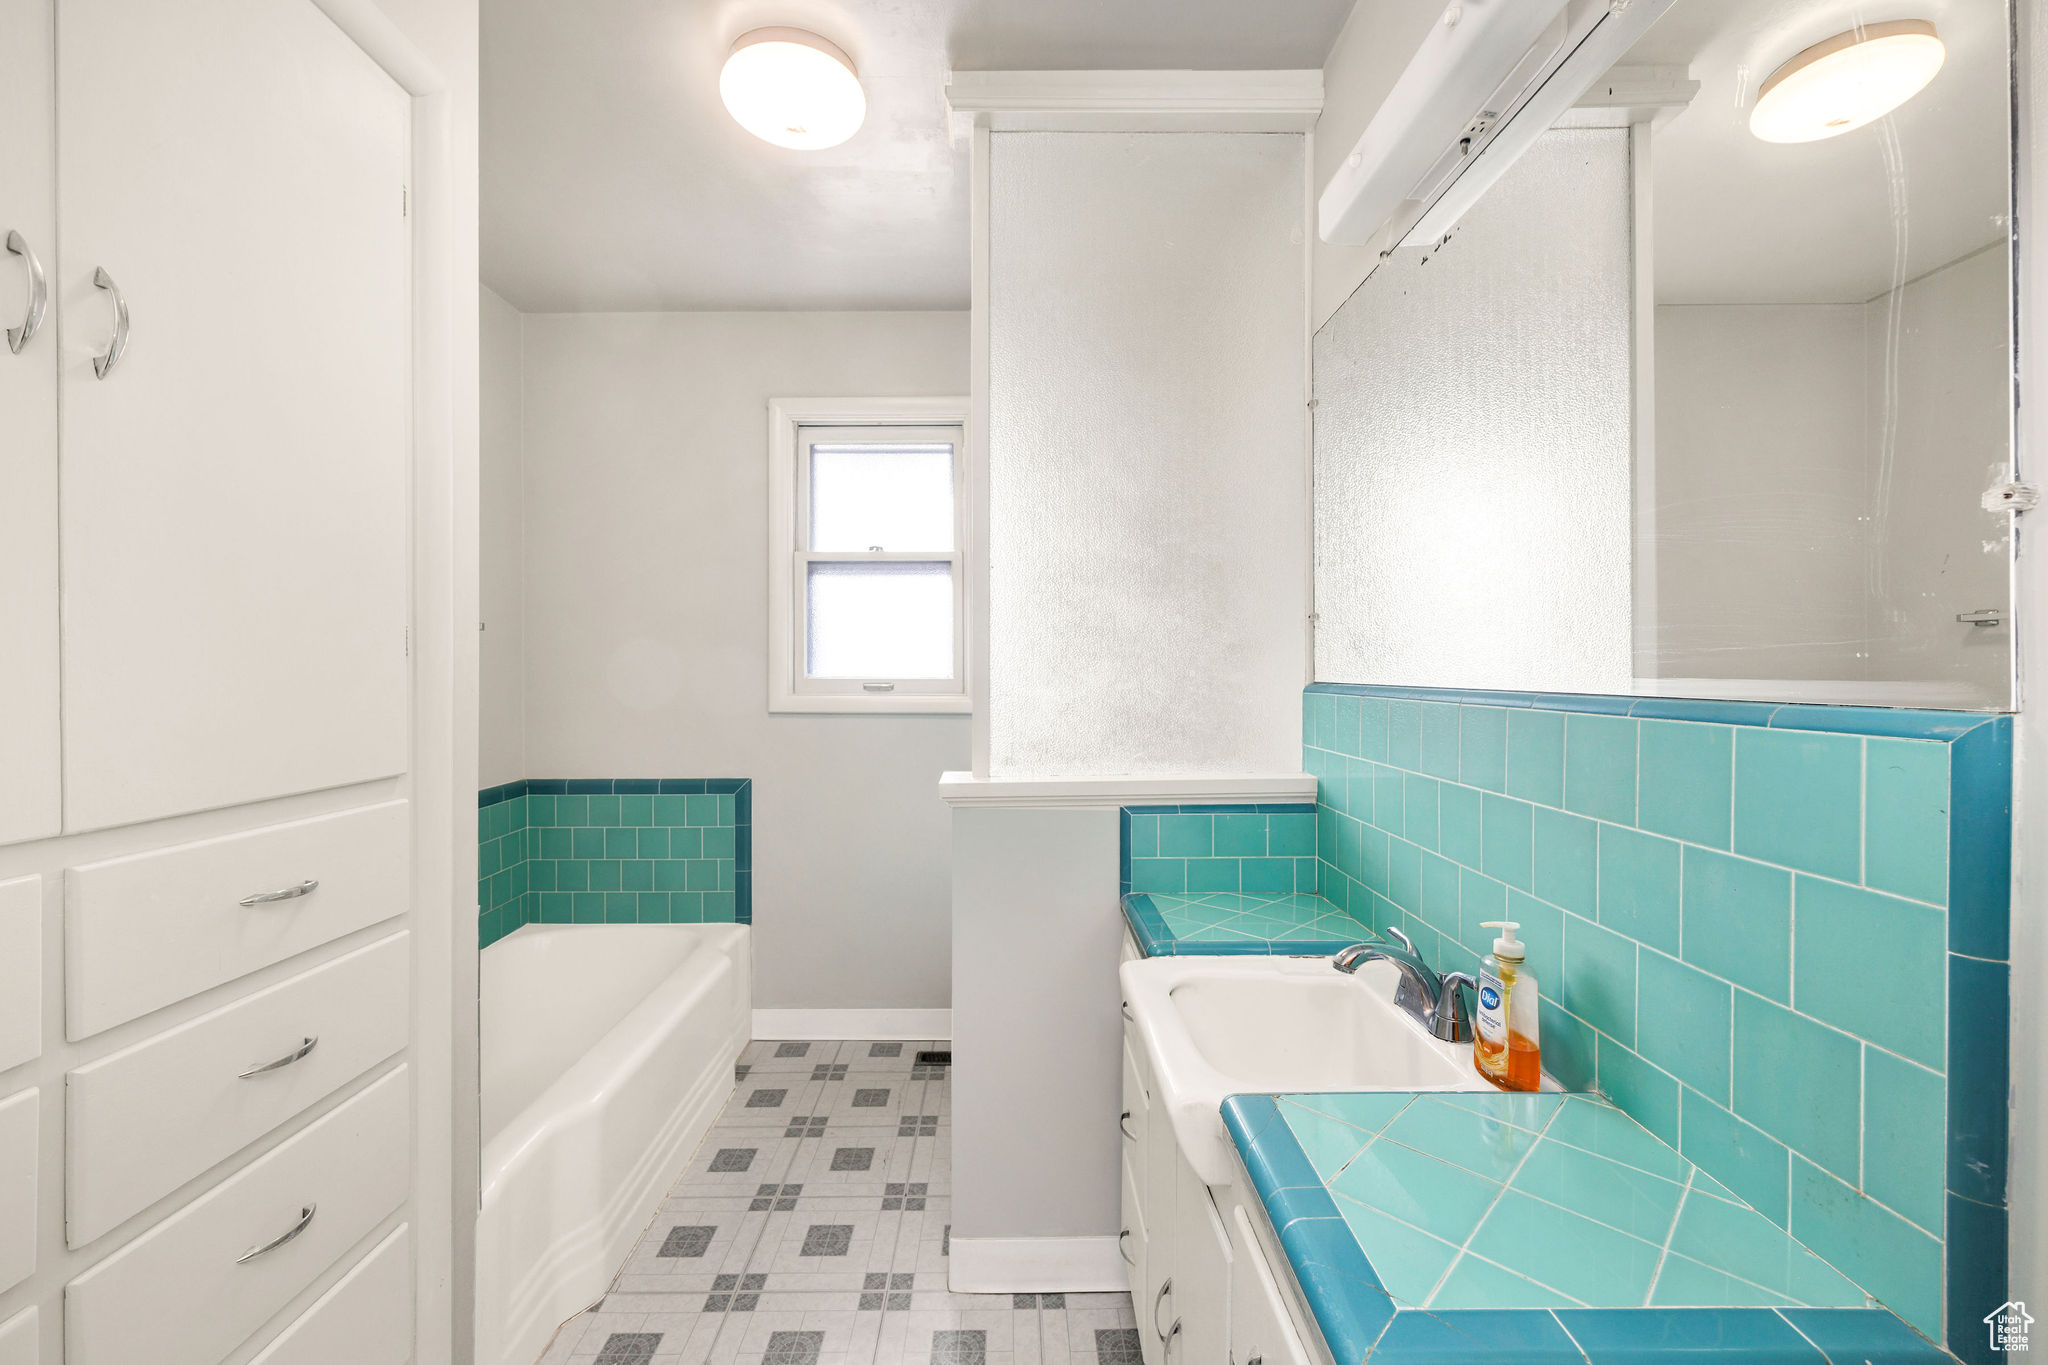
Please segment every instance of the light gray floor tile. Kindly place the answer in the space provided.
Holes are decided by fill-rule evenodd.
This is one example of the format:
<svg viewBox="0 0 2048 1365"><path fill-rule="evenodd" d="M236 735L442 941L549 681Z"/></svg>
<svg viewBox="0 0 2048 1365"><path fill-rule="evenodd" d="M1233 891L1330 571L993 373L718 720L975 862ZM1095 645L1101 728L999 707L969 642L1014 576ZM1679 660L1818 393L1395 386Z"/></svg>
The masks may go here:
<svg viewBox="0 0 2048 1365"><path fill-rule="evenodd" d="M769 1040L751 1042L741 1051L740 1064L749 1067L749 1079L757 1075L770 1073L784 1075L799 1073L807 1077L815 1063L836 1061L841 1045L835 1042L788 1042Z"/></svg>
<svg viewBox="0 0 2048 1365"><path fill-rule="evenodd" d="M1137 1322L1127 1294L1069 1294L1064 1308L1018 1307L1014 1295L954 1295L946 1289L951 1202L950 1071L916 1067L916 1053L950 1046L930 1041L884 1044L881 1056L872 1042L816 1042L800 1049L772 1041L749 1044L741 1059L750 1071L629 1257L602 1305L567 1322L543 1358L545 1365L590 1365L615 1333L658 1334L652 1365L797 1365L770 1355L775 1332L819 1333L817 1365L970 1365L963 1342L979 1342L981 1365L1096 1365L1095 1331L1131 1330ZM873 1149L865 1171L834 1161L840 1150ZM752 1151L743 1169L711 1170L721 1152ZM713 1234L669 1240L676 1227L713 1227ZM661 1249L692 1250L701 1242L700 1256L660 1256ZM756 1091L784 1094L751 1106ZM933 1362L935 1341L948 1359Z"/></svg>
<svg viewBox="0 0 2048 1365"><path fill-rule="evenodd" d="M739 1084L733 1097L713 1127L714 1133L772 1128L779 1134L792 1115L825 1112L821 1107L825 1083L811 1080L808 1067L803 1072L787 1074L752 1073Z"/></svg>

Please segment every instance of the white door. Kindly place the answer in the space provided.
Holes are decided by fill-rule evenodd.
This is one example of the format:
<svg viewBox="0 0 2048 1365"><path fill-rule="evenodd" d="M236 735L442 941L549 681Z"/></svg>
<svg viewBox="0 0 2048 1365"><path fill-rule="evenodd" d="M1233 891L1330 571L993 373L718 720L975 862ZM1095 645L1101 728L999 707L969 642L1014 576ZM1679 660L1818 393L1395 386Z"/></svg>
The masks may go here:
<svg viewBox="0 0 2048 1365"><path fill-rule="evenodd" d="M46 293L38 309L38 279L46 291L56 264L53 65L51 0L0 0L0 165L0 324L8 335L0 350L0 598L0 803L0 844L50 836L60 830L56 330Z"/></svg>
<svg viewBox="0 0 2048 1365"><path fill-rule="evenodd" d="M67 829L109 826L390 775L406 767L410 307L407 96L309 0L57 0L58 183L60 187L64 796ZM116 340L116 289L130 314L123 352L106 364Z"/></svg>

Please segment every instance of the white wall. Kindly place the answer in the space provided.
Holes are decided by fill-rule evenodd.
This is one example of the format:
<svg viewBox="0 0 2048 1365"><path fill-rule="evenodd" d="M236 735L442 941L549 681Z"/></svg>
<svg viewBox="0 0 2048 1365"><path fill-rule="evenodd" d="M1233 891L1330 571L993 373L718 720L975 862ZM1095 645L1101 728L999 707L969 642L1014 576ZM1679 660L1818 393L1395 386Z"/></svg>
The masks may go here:
<svg viewBox="0 0 2048 1365"><path fill-rule="evenodd" d="M1861 679L1868 624L1867 555L1870 498L1863 304L1830 305L1686 305L1659 307L1655 314L1654 523L1642 526L1642 548L1656 563L1655 656L1640 661L1645 676L1810 679Z"/></svg>
<svg viewBox="0 0 2048 1365"><path fill-rule="evenodd" d="M479 786L492 787L531 776L526 763L524 697L524 481L522 381L521 371L522 317L511 305L488 287L481 292L481 604L482 622L479 715Z"/></svg>
<svg viewBox="0 0 2048 1365"><path fill-rule="evenodd" d="M2009 515L1982 510L1981 493L2006 477L2011 435L2009 258L2001 246L1975 252L1872 302L1865 308L1875 499L1870 670L1873 678L1908 681L1939 680L1973 689L1981 706L2006 705L2013 633L2010 628L1982 629L1955 622L1958 612L2009 606Z"/></svg>
<svg viewBox="0 0 2048 1365"><path fill-rule="evenodd" d="M479 367L478 152L479 0L318 0L324 10L390 36L421 84L413 118L416 158L440 170L440 184L417 188L412 207L424 249L414 260L418 304L414 334L432 386L416 427L414 618L414 762L411 785L419 842L415 848L415 1013L412 1057L415 1080L417 1359L423 1364L469 1360L472 1350L474 1212L480 1199L481 1146L477 1123L475 919L477 856L474 792L477 780Z"/></svg>
<svg viewBox="0 0 2048 1365"><path fill-rule="evenodd" d="M2006 519L1979 506L1981 492L2003 477L2010 439L2005 253L1987 248L1864 304L1667 305L1655 311L1656 438L1653 451L1655 522L1641 526L1641 544L1657 562L1653 675L1672 677L1865 680L1919 685L1933 704L1996 707L2006 704L2011 631L1958 624L1957 613L2009 606Z"/></svg>
<svg viewBox="0 0 2048 1365"><path fill-rule="evenodd" d="M949 817L936 792L940 772L968 766L966 716L771 716L767 711L767 400L774 396L952 395L967 392L968 345L964 313L527 314L523 322L527 776L738 776L754 779L755 1006L765 1008L940 1008L950 1004Z"/></svg>
<svg viewBox="0 0 2048 1365"><path fill-rule="evenodd" d="M997 777L1297 773L1306 628L1303 296L1305 139L1295 134L1034 132L991 135L988 266L989 772Z"/></svg>
<svg viewBox="0 0 2048 1365"><path fill-rule="evenodd" d="M1120 835L1114 808L1053 810L963 809L953 813L953 890L958 913L954 976L964 1005L954 1012L954 1044L962 1059L953 1077L954 1245L950 1284L958 1292L1020 1292L1030 1289L1111 1289L1125 1268L1117 1251L1119 1143L1101 1120L1116 1113L1122 1061L1118 973L1122 922L1114 904ZM1033 1284L1028 1266L1041 1257L1053 1261L1062 1273ZM1035 1238L1055 1240L1020 1258Z"/></svg>
<svg viewBox="0 0 2048 1365"><path fill-rule="evenodd" d="M1465 217L1453 238L1431 256L1410 248L1389 258L1315 335L1316 678L1329 681L1427 686L1626 692L1631 680L1631 227L1628 135L1623 129L1546 132Z"/></svg>

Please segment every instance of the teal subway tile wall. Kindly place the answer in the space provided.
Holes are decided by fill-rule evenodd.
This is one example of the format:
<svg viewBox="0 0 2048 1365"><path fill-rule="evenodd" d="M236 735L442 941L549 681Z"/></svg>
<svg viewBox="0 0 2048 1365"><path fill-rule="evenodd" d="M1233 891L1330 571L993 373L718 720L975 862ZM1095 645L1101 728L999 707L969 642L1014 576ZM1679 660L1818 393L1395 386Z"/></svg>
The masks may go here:
<svg viewBox="0 0 2048 1365"><path fill-rule="evenodd" d="M746 779L526 779L479 793L479 947L486 947L526 923L751 923L751 781Z"/></svg>
<svg viewBox="0 0 2048 1365"><path fill-rule="evenodd" d="M1303 804L1148 805L1123 808L1121 816L1121 892L1199 893L1228 892L1283 894L1319 891L1317 808Z"/></svg>
<svg viewBox="0 0 2048 1365"><path fill-rule="evenodd" d="M1318 778L1318 890L1371 927L1400 926L1439 970L1474 970L1492 940L1481 920L1517 919L1541 984L1544 1064L1567 1086L1595 1088L1900 1314L1967 1360L1989 1358L1978 1318L2004 1301L2011 718L1977 714L1316 685L1304 695L1304 767Z"/></svg>

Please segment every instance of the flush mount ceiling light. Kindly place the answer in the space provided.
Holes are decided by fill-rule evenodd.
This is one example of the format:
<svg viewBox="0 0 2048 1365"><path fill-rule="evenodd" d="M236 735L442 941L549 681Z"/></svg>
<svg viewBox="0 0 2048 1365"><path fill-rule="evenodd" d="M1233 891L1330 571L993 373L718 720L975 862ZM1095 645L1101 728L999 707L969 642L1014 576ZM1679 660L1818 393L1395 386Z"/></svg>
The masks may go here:
<svg viewBox="0 0 2048 1365"><path fill-rule="evenodd" d="M1807 48L1780 67L1763 83L1749 121L1752 134L1765 141L1779 143L1809 142L1836 136L1863 126L1896 109L1924 88L1941 68L1946 51L1932 23L1922 20L1900 20L1862 26Z"/></svg>
<svg viewBox="0 0 2048 1365"><path fill-rule="evenodd" d="M738 123L754 135L778 146L802 150L825 149L847 141L861 126L867 109L864 92L849 58L840 48L813 33L789 27L770 27L750 31L737 39L721 73L719 87L724 104Z"/></svg>

